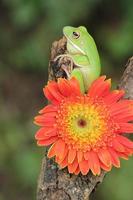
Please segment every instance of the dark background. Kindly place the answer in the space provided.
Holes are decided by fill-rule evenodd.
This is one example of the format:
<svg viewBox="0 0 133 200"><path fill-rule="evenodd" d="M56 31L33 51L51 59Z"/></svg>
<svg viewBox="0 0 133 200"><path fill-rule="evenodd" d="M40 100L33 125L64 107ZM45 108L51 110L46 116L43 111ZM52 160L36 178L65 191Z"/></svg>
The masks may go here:
<svg viewBox="0 0 133 200"><path fill-rule="evenodd" d="M0 0L0 200L35 200L37 180L42 159L44 152L44 148L37 147L34 137L37 128L33 123L33 118L46 102L43 96L42 89L47 80L47 70L51 45L54 40L58 40L62 35L62 28L67 25L76 26L82 25L86 26L89 32L95 39L100 54L102 66L102 73L112 78L115 87L124 70L124 66L128 58L133 55L133 0L119 0L115 1L107 0ZM98 188L97 192L93 195L92 199L99 200L132 200L133 190L133 160L131 157L130 160L121 162L121 169L113 169L106 177L104 181Z"/></svg>

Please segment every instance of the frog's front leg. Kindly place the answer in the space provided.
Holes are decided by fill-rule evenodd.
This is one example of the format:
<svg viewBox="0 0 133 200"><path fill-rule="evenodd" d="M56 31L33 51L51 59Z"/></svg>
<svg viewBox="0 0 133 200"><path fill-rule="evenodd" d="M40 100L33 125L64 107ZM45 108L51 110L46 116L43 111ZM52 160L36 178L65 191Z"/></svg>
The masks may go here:
<svg viewBox="0 0 133 200"><path fill-rule="evenodd" d="M74 64L78 67L87 67L91 64L90 63L88 59L87 56L78 54L71 54L71 59L72 59Z"/></svg>
<svg viewBox="0 0 133 200"><path fill-rule="evenodd" d="M70 77L70 72L68 71L68 67L66 65L62 64L61 67L62 70L65 71L66 74L68 79L70 79L71 75Z"/></svg>
<svg viewBox="0 0 133 200"><path fill-rule="evenodd" d="M61 54L63 55L59 55L54 59L55 63L59 58L59 64L61 64L63 59L66 58L68 58L70 60L71 64L71 69L74 69L72 68L73 66L74 65L72 56L68 54Z"/></svg>
<svg viewBox="0 0 133 200"><path fill-rule="evenodd" d="M61 54L63 55L59 55L54 59L55 63L59 58L59 65L61 65L61 67L66 73L69 78L68 74L69 76L71 72L74 68L74 64L72 56L68 54ZM63 66L63 61L66 57L69 61L70 59L70 64L69 69L67 66L66 68L64 64Z"/></svg>

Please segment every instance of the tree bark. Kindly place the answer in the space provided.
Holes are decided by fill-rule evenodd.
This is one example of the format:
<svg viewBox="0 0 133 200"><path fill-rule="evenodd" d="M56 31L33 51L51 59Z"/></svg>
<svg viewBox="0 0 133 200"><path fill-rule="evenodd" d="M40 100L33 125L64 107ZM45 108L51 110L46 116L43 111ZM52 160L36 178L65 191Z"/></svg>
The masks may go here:
<svg viewBox="0 0 133 200"><path fill-rule="evenodd" d="M84 176L80 174L78 176L74 175L68 173L67 169L60 170L56 163L51 159L47 159L46 155L44 155L44 157L42 161L42 165L38 182L37 193L37 200L56 200L54 199L61 200L89 200L90 195L96 188L99 183L102 183L104 177L106 173L103 170L99 176L95 176L90 172L85 176ZM55 61L54 60L54 59L57 55L64 54L66 50L66 39L63 37L62 39L53 43L51 51L51 57L49 65L49 80L57 80L57 78L62 77L63 77L67 78L66 74L62 68L61 67L62 65L69 68L70 62L68 59L63 59L61 63L59 63L59 60ZM118 84L119 89L123 89L126 91L125 98L132 99L133 99L133 58L132 56L127 62L125 71L122 77L119 86Z"/></svg>

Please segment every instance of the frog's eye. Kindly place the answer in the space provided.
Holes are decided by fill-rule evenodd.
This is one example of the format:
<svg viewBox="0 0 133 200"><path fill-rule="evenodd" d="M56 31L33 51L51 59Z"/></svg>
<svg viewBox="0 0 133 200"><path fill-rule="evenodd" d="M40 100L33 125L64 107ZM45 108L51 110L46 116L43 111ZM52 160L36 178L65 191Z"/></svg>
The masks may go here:
<svg viewBox="0 0 133 200"><path fill-rule="evenodd" d="M74 39L78 39L80 36L81 35L77 32L73 32L73 37Z"/></svg>

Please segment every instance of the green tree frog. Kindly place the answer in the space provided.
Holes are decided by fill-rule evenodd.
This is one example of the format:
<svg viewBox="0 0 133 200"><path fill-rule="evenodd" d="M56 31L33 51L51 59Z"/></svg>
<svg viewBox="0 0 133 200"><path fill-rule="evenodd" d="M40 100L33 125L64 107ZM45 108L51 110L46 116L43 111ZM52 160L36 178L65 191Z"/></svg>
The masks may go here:
<svg viewBox="0 0 133 200"><path fill-rule="evenodd" d="M88 89L93 81L100 75L100 71L101 69L99 56L97 48L94 40L88 32L86 28L83 26L77 27L77 28L69 26L65 26L63 29L63 33L67 40L67 53L63 55L59 56L62 57L66 56L69 57L71 59L73 63L76 67L71 69L73 70L71 72L71 77L73 76L77 78L79 81L81 89L83 93L88 91Z"/></svg>

